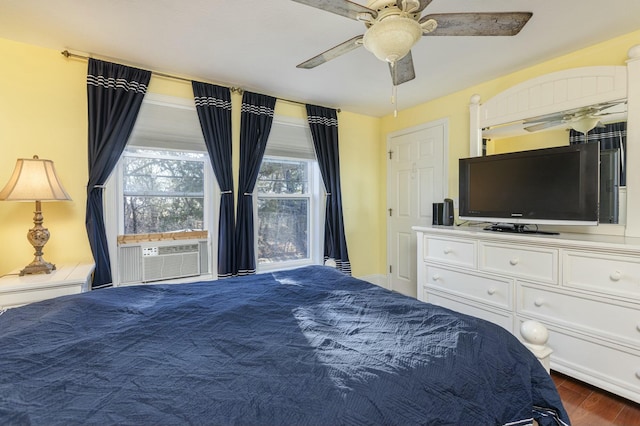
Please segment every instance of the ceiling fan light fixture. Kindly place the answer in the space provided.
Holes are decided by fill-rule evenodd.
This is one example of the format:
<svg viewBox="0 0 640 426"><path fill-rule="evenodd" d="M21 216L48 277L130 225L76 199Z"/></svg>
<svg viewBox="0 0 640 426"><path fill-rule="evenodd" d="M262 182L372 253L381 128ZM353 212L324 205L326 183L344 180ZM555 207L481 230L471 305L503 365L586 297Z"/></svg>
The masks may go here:
<svg viewBox="0 0 640 426"><path fill-rule="evenodd" d="M368 29L364 35L363 42L364 47L375 55L378 59L392 63L397 61L407 55L415 43L422 37L423 31L419 23L412 19L400 16L389 16L384 19L377 22Z"/></svg>
<svg viewBox="0 0 640 426"><path fill-rule="evenodd" d="M597 117L589 117L587 116L571 122L570 126L573 130L577 131L586 135L590 131L595 128L598 124L599 120Z"/></svg>

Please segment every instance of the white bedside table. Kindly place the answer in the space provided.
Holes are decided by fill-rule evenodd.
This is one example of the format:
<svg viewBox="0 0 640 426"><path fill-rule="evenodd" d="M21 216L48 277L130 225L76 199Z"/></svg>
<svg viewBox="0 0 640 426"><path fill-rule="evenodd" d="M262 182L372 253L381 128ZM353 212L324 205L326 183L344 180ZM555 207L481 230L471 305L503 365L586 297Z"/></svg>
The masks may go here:
<svg viewBox="0 0 640 426"><path fill-rule="evenodd" d="M90 289L91 276L94 269L94 264L73 264L69 265L61 265L50 274L18 275L19 270L15 270L15 275L10 274L0 278L0 310L15 307L34 302L59 296L84 292Z"/></svg>

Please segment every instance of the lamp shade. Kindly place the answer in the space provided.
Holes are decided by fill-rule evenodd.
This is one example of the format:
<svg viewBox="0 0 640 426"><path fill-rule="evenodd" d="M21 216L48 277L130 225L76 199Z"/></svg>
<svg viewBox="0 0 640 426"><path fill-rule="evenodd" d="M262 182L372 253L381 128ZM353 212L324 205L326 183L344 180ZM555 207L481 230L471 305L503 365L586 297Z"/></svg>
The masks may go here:
<svg viewBox="0 0 640 426"><path fill-rule="evenodd" d="M0 200L13 201L42 201L65 200L72 200L67 193L60 182L56 174L54 165L51 160L40 159L36 155L32 159L18 159L15 166L13 173L8 182L0 193Z"/></svg>

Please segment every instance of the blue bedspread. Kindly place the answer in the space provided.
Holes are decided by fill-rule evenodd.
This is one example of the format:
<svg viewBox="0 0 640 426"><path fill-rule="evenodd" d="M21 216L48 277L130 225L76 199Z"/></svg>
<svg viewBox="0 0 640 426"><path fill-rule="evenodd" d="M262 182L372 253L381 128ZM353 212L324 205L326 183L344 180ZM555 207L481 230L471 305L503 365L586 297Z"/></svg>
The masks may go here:
<svg viewBox="0 0 640 426"><path fill-rule="evenodd" d="M70 425L74 424L329 425L413 425L467 425L530 424L534 416L543 425L569 422L553 383L536 358L509 333L490 323L412 299L346 276L330 268L318 266L241 278L181 285L164 284L106 289L53 299L9 310L0 315L0 424Z"/></svg>

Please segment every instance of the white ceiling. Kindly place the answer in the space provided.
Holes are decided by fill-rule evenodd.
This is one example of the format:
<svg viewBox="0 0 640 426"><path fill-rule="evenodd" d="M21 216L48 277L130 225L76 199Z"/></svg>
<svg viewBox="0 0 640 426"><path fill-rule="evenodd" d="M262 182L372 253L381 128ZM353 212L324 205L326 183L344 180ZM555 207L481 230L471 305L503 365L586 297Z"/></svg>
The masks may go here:
<svg viewBox="0 0 640 426"><path fill-rule="evenodd" d="M312 70L297 69L296 64L365 31L362 23L287 0L0 0L0 37L50 48L87 54L148 69L246 89L291 100L329 106L373 116L381 116L393 112L389 68L362 47ZM587 46L640 29L640 0L519 0L434 0L423 13L464 12L529 11L534 15L520 34L514 37L423 37L412 50L417 78L398 87L398 106L400 110L509 73Z"/></svg>

